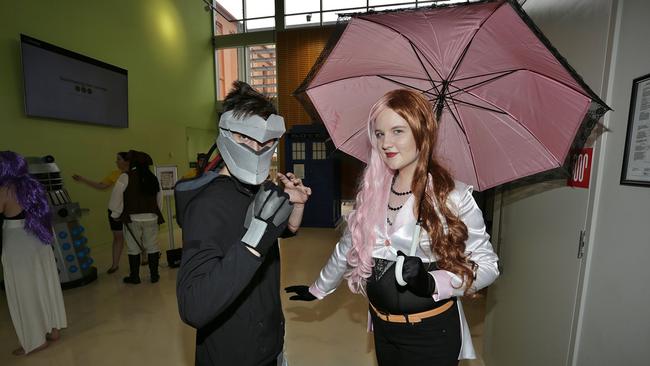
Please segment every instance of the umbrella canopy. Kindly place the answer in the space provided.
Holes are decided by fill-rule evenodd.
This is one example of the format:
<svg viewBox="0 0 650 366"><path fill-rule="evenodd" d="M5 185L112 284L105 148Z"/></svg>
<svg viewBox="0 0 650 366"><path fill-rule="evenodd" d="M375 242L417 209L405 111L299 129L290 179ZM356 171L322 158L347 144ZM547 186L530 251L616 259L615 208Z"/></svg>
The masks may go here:
<svg viewBox="0 0 650 366"><path fill-rule="evenodd" d="M400 88L418 89L430 101L439 119L438 157L450 170L455 178L482 190L506 183L543 175L556 175L567 164L570 150L582 146L597 121L609 109L556 51L515 1L502 0L353 15L345 27L328 45L306 79L295 94L316 119L322 121L339 149L365 162L371 148L366 127L370 108L386 92Z"/></svg>

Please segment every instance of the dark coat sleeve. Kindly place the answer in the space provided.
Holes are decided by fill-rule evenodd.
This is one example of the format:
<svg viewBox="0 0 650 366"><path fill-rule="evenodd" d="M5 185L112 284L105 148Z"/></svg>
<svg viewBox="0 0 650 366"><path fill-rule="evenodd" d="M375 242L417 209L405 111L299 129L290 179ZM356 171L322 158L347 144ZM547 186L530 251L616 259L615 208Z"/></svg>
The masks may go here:
<svg viewBox="0 0 650 366"><path fill-rule="evenodd" d="M288 227L286 227L282 234L278 237L283 238L289 238L293 237L297 235L297 232L295 233L291 231Z"/></svg>
<svg viewBox="0 0 650 366"><path fill-rule="evenodd" d="M177 296L180 315L184 322L197 329L204 327L225 311L237 298L247 286L262 263L262 259L253 254L238 240L242 225L237 226L233 225L233 210L229 210L225 204L217 204L221 200L195 199L186 211L184 222L183 235L184 246L181 265L179 269L177 283ZM231 243L221 243L229 237L238 239Z"/></svg>

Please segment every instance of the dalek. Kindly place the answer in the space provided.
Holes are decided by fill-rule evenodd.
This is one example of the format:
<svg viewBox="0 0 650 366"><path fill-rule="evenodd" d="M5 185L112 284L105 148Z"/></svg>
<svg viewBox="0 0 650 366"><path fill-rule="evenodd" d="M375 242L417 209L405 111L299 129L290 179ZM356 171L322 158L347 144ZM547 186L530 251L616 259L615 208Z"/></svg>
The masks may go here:
<svg viewBox="0 0 650 366"><path fill-rule="evenodd" d="M90 250L84 228L79 221L83 213L87 212L86 208L82 210L77 202L73 202L64 186L60 170L51 155L43 157L31 157L27 158L30 175L36 179L45 187L52 214L52 224L55 242L53 248L61 284L63 289L72 288L87 284L97 279L97 269L93 266L94 262L90 254Z"/></svg>

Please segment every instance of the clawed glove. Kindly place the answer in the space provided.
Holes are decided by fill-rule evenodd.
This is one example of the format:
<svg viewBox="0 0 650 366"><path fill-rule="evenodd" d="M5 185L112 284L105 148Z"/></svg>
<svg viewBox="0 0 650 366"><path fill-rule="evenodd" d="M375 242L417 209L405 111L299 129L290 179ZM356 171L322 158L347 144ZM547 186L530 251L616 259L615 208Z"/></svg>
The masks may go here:
<svg viewBox="0 0 650 366"><path fill-rule="evenodd" d="M435 290L435 279L427 271L422 261L419 257L409 256L398 250L398 256L403 256L404 260L402 276L408 287L414 294L424 297L432 296Z"/></svg>
<svg viewBox="0 0 650 366"><path fill-rule="evenodd" d="M249 206L244 224L244 226L247 230L242 238L242 242L253 248L259 253L264 256L275 242L287 225L287 221L293 209L293 205L289 202L289 196L285 193L277 186L268 180L260 186L259 190Z"/></svg>
<svg viewBox="0 0 650 366"><path fill-rule="evenodd" d="M312 301L318 299L314 295L309 292L309 287L304 285L297 285L291 286L285 288L285 293L295 293L295 295L291 296L289 300Z"/></svg>

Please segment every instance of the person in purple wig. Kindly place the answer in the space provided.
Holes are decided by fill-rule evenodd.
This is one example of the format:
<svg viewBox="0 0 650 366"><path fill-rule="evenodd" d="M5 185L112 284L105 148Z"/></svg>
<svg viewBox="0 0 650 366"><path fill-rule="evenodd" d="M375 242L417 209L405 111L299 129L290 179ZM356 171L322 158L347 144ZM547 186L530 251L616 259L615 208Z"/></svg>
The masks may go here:
<svg viewBox="0 0 650 366"><path fill-rule="evenodd" d="M23 157L11 151L0 151L0 216L3 220L2 227L2 263L7 302L14 327L21 347L13 351L13 355L21 355L47 348L48 342L59 340L61 329L68 326L60 283L52 246L54 240L51 224L51 214L44 187L28 174L28 165Z"/></svg>

